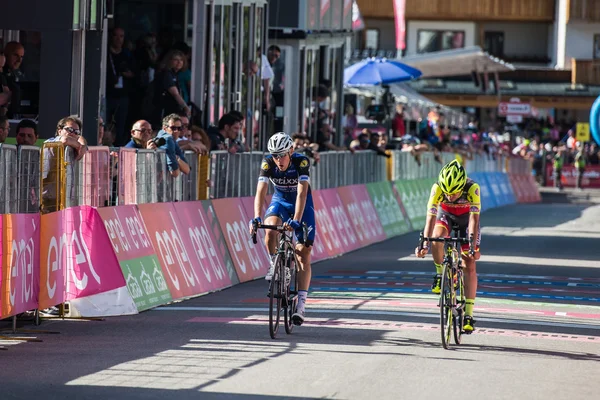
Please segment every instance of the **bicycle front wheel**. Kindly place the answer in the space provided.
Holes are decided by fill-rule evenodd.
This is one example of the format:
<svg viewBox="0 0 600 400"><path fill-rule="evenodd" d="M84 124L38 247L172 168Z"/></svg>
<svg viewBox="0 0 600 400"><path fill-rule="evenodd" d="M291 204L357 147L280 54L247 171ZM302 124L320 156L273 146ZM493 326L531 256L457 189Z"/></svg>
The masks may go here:
<svg viewBox="0 0 600 400"><path fill-rule="evenodd" d="M452 300L453 294L452 289L452 268L445 264L443 271L442 277L440 298L439 302L440 314L440 323L442 344L445 349L449 349L451 335L453 324L453 313Z"/></svg>
<svg viewBox="0 0 600 400"><path fill-rule="evenodd" d="M461 345L462 331L463 325L464 309L466 302L466 298L464 292L464 275L461 269L457 272L458 276L458 289L455 294L458 303L456 309L457 314L453 320L454 340L457 345Z"/></svg>
<svg viewBox="0 0 600 400"><path fill-rule="evenodd" d="M282 273L284 261L280 254L275 258L275 269L270 283L269 298L269 330L271 338L275 340L279 327L280 315L282 298L283 278Z"/></svg>
<svg viewBox="0 0 600 400"><path fill-rule="evenodd" d="M298 280L296 268L297 268L295 259L293 255L288 259L290 260L288 264L289 272L289 281L285 286L286 303L284 309L284 322L285 330L287 334L291 334L293 329L294 325L292 321L292 316L296 309L298 301Z"/></svg>

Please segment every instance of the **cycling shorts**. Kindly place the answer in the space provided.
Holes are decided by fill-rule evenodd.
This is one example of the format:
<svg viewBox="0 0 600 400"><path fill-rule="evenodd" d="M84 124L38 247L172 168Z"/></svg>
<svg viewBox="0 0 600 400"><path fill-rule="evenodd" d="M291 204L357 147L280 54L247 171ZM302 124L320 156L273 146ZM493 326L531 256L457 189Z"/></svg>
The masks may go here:
<svg viewBox="0 0 600 400"><path fill-rule="evenodd" d="M301 227L295 231L295 235L298 242L308 247L312 246L315 238L316 228L314 206L312 196L310 193L307 197L303 215L302 216L301 223L306 223L308 231L307 239L304 243L303 236L303 229ZM289 218L293 218L295 211L295 204L288 202L284 199L274 195L265 215L265 220L271 216L275 216L281 219L282 222L287 222Z"/></svg>
<svg viewBox="0 0 600 400"><path fill-rule="evenodd" d="M459 230L460 237L467 238L469 237L468 227L469 223L469 213L463 214L457 216L442 209L438 212L436 221L435 226L441 226L446 229L447 237L450 237L451 231L453 225L457 225ZM479 225L478 227L479 234L476 245L476 251L479 251L481 240L481 233ZM469 244L461 244L461 249L464 253L469 250Z"/></svg>

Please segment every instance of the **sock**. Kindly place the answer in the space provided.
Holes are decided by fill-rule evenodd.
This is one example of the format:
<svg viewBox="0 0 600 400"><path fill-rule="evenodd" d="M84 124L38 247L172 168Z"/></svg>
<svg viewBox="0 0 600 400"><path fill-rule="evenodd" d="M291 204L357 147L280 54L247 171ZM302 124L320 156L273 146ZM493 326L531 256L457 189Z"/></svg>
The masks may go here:
<svg viewBox="0 0 600 400"><path fill-rule="evenodd" d="M434 262L435 267L436 269L436 273L437 275L441 275L443 270L443 264L439 264Z"/></svg>
<svg viewBox="0 0 600 400"><path fill-rule="evenodd" d="M307 297L308 291L304 290L299 290L298 293L298 299L297 312L303 312L305 308L305 304Z"/></svg>
<svg viewBox="0 0 600 400"><path fill-rule="evenodd" d="M475 300L473 299L466 299L465 314L472 317L473 315L473 309Z"/></svg>

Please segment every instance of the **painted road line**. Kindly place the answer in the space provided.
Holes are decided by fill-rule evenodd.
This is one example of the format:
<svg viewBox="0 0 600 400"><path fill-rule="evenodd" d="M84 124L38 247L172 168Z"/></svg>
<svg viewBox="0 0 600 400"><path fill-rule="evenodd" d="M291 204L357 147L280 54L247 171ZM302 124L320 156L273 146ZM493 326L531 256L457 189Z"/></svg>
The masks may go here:
<svg viewBox="0 0 600 400"><path fill-rule="evenodd" d="M495 283L525 285L537 285L550 286L573 287L600 288L600 283L571 282L561 281L535 280L531 279L527 280L515 279L501 279L481 278L482 274L478 274L478 282L483 283ZM426 280L426 278L422 278L411 276L399 276L381 275L383 276L369 275L348 276L340 275L317 275L312 277L313 281L320 279L320 280L331 279L346 279L350 280L354 279L359 280L377 281L381 280L386 281L408 280L412 281L417 280Z"/></svg>
<svg viewBox="0 0 600 400"><path fill-rule="evenodd" d="M310 284L323 286L330 285L352 285L388 287L396 287L400 286L405 287L422 287L431 288L431 282L409 282L399 282L389 281L385 282L363 281L324 280L313 279ZM524 292L531 291L545 293L563 293L577 295L600 295L600 290L587 290L563 289L544 287L543 288L529 287L523 285L517 286L513 285L509 286L501 286L496 284L492 285L487 285L480 282L477 288L485 288L497 290L512 290L518 292Z"/></svg>
<svg viewBox="0 0 600 400"><path fill-rule="evenodd" d="M392 307L418 309L439 310L437 301L425 302L417 302L394 300L373 299L369 300L357 299L324 299L309 297L306 304L312 309L322 307L330 306L360 307L357 309L374 309L370 307ZM476 313L506 314L536 316L542 316L553 317L558 316L566 318L585 319L597 320L600 324L600 314L588 313L563 312L552 310L522 309L518 308L496 307L491 307L476 305L474 309ZM243 303L250 304L266 304L270 300L263 298L244 299Z"/></svg>
<svg viewBox="0 0 600 400"><path fill-rule="evenodd" d="M364 310L317 309L310 309L311 320L316 316L325 314L352 315L392 316L397 317L415 317L439 320L439 313L405 312L398 311ZM477 316L477 322L486 322L519 325L572 328L593 330L598 332L599 325L576 323L569 323L569 324L551 321L526 320L505 318L494 318L482 316ZM207 312L216 311L239 312L259 312L268 314L268 308L226 307L158 307L153 310L166 311L202 311ZM194 317L187 321L194 320L201 317ZM260 318L264 318L267 322L268 318L261 315ZM378 323L388 322L378 320ZM358 320L363 322L366 320Z"/></svg>
<svg viewBox="0 0 600 400"><path fill-rule="evenodd" d="M439 319L439 313L408 312L400 311L370 310L355 310L333 309L311 309L310 310L311 315L318 314L335 314L358 315L393 316L401 316ZM529 320L494 318L478 316L476 320L484 322L515 324L538 326L551 326L572 328L591 329L598 330L598 325L582 324L566 324L558 322L546 321ZM232 307L189 307L167 306L165 307L158 307L152 310L165 311L199 311L212 312L216 311L235 312L261 312L268 313L268 308Z"/></svg>
<svg viewBox="0 0 600 400"><path fill-rule="evenodd" d="M536 294L528 294L504 292L497 292L477 291L477 296L511 297L520 298L542 299L555 300L599 302L600 302L600 298L590 297L591 298L575 296L560 296ZM371 287L367 288L363 287L313 287L312 290L319 291L329 291L333 292L346 291L354 291L358 292L362 291L383 292L392 292L423 293L430 292L430 288L417 289L419 288L375 288Z"/></svg>
<svg viewBox="0 0 600 400"><path fill-rule="evenodd" d="M554 258L529 257L521 256L503 256L482 254L480 259L479 259L476 264L487 263L517 264L522 265L549 266L562 267L572 267L595 268L599 268L597 260L564 259ZM398 258L398 261L425 261L432 262L432 258L419 258L413 255Z"/></svg>
<svg viewBox="0 0 600 400"><path fill-rule="evenodd" d="M381 299L423 299L428 300L437 298L439 296L429 293L421 293L417 294L413 293L367 292L326 292L312 291L311 287L310 298L341 298L364 299L370 299L374 298ZM596 311L600 311L599 305L581 304L574 304L538 301L521 301L517 299L496 298L486 297L477 298L477 304L507 304L521 306L529 306L533 304L537 307L562 308L570 308Z"/></svg>
<svg viewBox="0 0 600 400"><path fill-rule="evenodd" d="M558 281L585 282L593 282L600 283L600 279L596 278L564 277L566 276L545 276L523 275L500 274L478 273L478 277L495 278L518 279L531 279L535 280ZM363 271L362 274L377 275L404 275L427 276L433 276L435 271L405 271L389 270L379 271L369 270L367 271ZM331 272L340 272L338 271L328 271Z"/></svg>

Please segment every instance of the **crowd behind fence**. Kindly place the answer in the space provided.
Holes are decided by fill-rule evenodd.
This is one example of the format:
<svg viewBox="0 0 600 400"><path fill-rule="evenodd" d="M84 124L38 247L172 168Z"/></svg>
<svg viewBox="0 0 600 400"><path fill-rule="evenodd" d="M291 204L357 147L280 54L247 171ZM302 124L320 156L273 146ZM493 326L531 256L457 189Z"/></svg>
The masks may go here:
<svg viewBox="0 0 600 400"><path fill-rule="evenodd" d="M166 155L163 150L117 149L103 146L91 147L78 162L71 147L64 147L61 143L46 143L42 149L32 146L0 145L0 214L50 212L73 206L86 205L97 207L132 204L202 200L210 198L241 197L254 195L264 152L253 152L233 154L226 151L215 151L208 156L186 151L185 156L190 166L190 173L172 177L167 168ZM356 184L362 184L387 180L399 180L436 177L442 165L456 157L454 153L443 153L437 159L432 152L424 154L418 163L410 153L397 150L388 150L391 157L385 158L369 150L360 152L336 151L321 153L319 161L311 164L311 187L316 190ZM531 174L531 161L519 158L490 157L483 155L477 155L470 159L463 161L469 173L498 171L519 174Z"/></svg>

